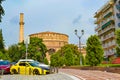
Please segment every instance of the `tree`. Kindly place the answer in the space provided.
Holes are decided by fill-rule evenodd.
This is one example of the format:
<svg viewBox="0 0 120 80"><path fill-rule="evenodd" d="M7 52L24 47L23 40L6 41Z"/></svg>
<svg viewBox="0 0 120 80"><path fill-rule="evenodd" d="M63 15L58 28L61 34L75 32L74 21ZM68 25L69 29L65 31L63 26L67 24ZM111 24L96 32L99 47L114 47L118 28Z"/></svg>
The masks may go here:
<svg viewBox="0 0 120 80"><path fill-rule="evenodd" d="M66 66L70 66L74 64L74 57L71 49L69 48L68 47L65 51L65 57L64 55L65 59L65 64Z"/></svg>
<svg viewBox="0 0 120 80"><path fill-rule="evenodd" d="M79 60L80 62L80 56L79 58L80 54L80 51L79 53L78 47L72 44L68 44L64 46L59 50L55 53L51 55L50 62L51 60L51 66L56 67L60 67L64 65L68 66L75 65L79 65L80 64Z"/></svg>
<svg viewBox="0 0 120 80"><path fill-rule="evenodd" d="M58 52L57 52L53 54L52 54L50 58L51 63L49 64L53 67L59 67L63 66L65 61L63 56L62 58Z"/></svg>
<svg viewBox="0 0 120 80"><path fill-rule="evenodd" d="M87 51L86 58L86 63L91 66L96 66L102 62L103 56L103 52L104 54L103 49L98 37L95 35L91 36L90 36L87 41L87 45L86 50Z"/></svg>
<svg viewBox="0 0 120 80"><path fill-rule="evenodd" d="M49 63L47 59L48 58L44 58L44 63L48 65Z"/></svg>
<svg viewBox="0 0 120 80"><path fill-rule="evenodd" d="M4 14L4 10L2 6L2 2L5 0L0 0L0 22L2 22L2 17L5 13Z"/></svg>
<svg viewBox="0 0 120 80"><path fill-rule="evenodd" d="M5 52L4 47L4 42L2 34L2 29L0 29L0 50L3 54Z"/></svg>
<svg viewBox="0 0 120 80"><path fill-rule="evenodd" d="M21 52L20 54L20 50L17 44L13 44L15 45L11 45L8 49L8 50L7 54L9 58L8 59L13 62L17 62L20 58L21 60L22 54Z"/></svg>
<svg viewBox="0 0 120 80"><path fill-rule="evenodd" d="M80 62L80 53L77 46L73 44L68 44L64 46L58 51L61 57L65 57L66 56L67 57L68 54L68 56L71 55L72 63L72 65L79 65L80 64L79 60ZM71 60L70 61L71 63ZM67 59L67 58L66 58L66 59Z"/></svg>
<svg viewBox="0 0 120 80"><path fill-rule="evenodd" d="M59 61L58 63L59 59L59 54L57 53L55 53L51 55L50 60L51 61L50 65L54 67L58 67L59 65Z"/></svg>
<svg viewBox="0 0 120 80"><path fill-rule="evenodd" d="M0 59L7 60L8 59L6 53L2 53L0 50Z"/></svg>
<svg viewBox="0 0 120 80"><path fill-rule="evenodd" d="M120 29L118 29L118 31L117 29L115 33L116 37L116 42L117 44L116 49L116 53L119 58L120 56Z"/></svg>
<svg viewBox="0 0 120 80"><path fill-rule="evenodd" d="M46 56L47 49L45 45L44 44L42 39L36 37L32 37L31 39L30 37L30 43L28 47L28 58L31 58L41 62L44 62L44 59Z"/></svg>

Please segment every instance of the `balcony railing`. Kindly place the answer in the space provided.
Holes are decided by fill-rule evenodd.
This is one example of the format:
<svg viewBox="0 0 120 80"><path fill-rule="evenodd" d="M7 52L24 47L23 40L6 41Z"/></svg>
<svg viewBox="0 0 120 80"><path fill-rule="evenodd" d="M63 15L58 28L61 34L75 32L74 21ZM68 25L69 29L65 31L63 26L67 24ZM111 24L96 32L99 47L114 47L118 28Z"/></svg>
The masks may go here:
<svg viewBox="0 0 120 80"><path fill-rule="evenodd" d="M120 23L118 23L118 27L120 27Z"/></svg>
<svg viewBox="0 0 120 80"><path fill-rule="evenodd" d="M113 34L109 35L103 38L101 38L101 41L104 41L110 38L115 37L115 36L116 35Z"/></svg>
<svg viewBox="0 0 120 80"><path fill-rule="evenodd" d="M108 27L105 29L99 32L98 35L101 35L108 31L112 29L115 29L115 26L110 25L112 26Z"/></svg>
<svg viewBox="0 0 120 80"><path fill-rule="evenodd" d="M112 12L107 13L104 17L105 18L107 18L112 15Z"/></svg>
<svg viewBox="0 0 120 80"><path fill-rule="evenodd" d="M115 22L112 20L110 20L102 26L102 29L106 28L107 26L112 25L110 24Z"/></svg>
<svg viewBox="0 0 120 80"><path fill-rule="evenodd" d="M108 43L106 43L102 45L104 49L105 48L108 48L112 46L115 46L117 44L114 42L110 43L106 44Z"/></svg>
<svg viewBox="0 0 120 80"><path fill-rule="evenodd" d="M120 17L120 13L116 13L116 15L119 19Z"/></svg>
<svg viewBox="0 0 120 80"><path fill-rule="evenodd" d="M119 11L120 9L120 5L116 5L116 7Z"/></svg>

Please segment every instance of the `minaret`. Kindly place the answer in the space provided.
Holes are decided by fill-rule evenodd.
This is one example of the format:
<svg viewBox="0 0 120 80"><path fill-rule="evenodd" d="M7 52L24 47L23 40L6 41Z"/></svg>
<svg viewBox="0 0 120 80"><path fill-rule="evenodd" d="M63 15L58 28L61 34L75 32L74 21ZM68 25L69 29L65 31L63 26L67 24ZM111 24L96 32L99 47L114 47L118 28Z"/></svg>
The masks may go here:
<svg viewBox="0 0 120 80"><path fill-rule="evenodd" d="M20 13L20 19L19 26L20 24L19 35L19 43L23 42L24 38L24 20L23 22L24 18L24 13Z"/></svg>

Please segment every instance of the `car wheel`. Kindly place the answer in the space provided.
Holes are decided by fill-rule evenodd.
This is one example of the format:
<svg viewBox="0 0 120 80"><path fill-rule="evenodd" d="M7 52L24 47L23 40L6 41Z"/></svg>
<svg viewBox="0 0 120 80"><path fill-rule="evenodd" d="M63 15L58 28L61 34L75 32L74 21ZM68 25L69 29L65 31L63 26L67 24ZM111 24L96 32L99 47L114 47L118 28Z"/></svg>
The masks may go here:
<svg viewBox="0 0 120 80"><path fill-rule="evenodd" d="M40 75L39 71L36 69L34 70L33 71L33 75Z"/></svg>
<svg viewBox="0 0 120 80"><path fill-rule="evenodd" d="M11 74L18 74L18 72L14 69L13 68Z"/></svg>

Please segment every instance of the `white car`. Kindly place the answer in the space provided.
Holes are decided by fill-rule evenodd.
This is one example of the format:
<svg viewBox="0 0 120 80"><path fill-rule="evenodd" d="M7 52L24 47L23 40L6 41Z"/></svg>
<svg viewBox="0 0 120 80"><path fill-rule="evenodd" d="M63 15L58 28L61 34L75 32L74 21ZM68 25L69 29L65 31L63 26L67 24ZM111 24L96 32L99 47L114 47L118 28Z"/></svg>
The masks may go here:
<svg viewBox="0 0 120 80"><path fill-rule="evenodd" d="M50 70L50 66L43 63L37 62L39 61L33 61L40 66L40 67L45 69Z"/></svg>
<svg viewBox="0 0 120 80"><path fill-rule="evenodd" d="M21 59L17 62L31 62L35 60L32 59Z"/></svg>

